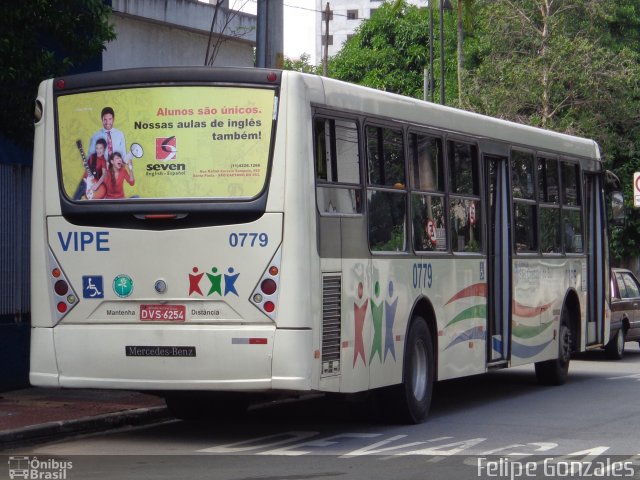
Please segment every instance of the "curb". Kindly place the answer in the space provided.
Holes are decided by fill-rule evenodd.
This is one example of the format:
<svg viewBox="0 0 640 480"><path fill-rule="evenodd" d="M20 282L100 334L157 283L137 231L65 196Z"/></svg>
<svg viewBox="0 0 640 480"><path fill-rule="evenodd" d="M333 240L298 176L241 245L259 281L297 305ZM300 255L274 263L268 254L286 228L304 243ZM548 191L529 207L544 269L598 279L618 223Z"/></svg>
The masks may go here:
<svg viewBox="0 0 640 480"><path fill-rule="evenodd" d="M0 431L0 451L21 446L26 444L46 441L54 439L59 439L79 434L90 433L129 426L138 426L166 419L173 418L165 406L157 407L141 408L110 413L76 419L56 421L10 430Z"/></svg>

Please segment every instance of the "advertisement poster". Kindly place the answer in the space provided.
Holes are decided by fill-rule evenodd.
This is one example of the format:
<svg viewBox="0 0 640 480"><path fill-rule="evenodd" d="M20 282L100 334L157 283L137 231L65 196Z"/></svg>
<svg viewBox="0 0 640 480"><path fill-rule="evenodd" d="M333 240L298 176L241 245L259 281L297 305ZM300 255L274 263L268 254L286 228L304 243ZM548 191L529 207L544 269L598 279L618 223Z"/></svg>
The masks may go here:
<svg viewBox="0 0 640 480"><path fill-rule="evenodd" d="M266 180L275 96L274 90L251 88L191 86L163 86L155 87L122 89L65 95L58 98L58 136L63 188L68 198L78 201L133 199L249 199L259 194Z"/></svg>

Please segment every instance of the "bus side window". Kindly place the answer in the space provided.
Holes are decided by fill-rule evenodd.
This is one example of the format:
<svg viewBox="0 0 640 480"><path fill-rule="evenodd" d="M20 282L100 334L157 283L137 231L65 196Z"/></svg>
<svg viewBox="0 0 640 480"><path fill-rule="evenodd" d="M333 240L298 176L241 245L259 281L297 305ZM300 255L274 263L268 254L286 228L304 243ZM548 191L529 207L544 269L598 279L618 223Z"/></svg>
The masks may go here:
<svg viewBox="0 0 640 480"><path fill-rule="evenodd" d="M447 251L447 238L444 193L445 188L444 175L444 164L442 142L440 138L410 132L408 150L411 173L411 209L413 248L417 251Z"/></svg>
<svg viewBox="0 0 640 480"><path fill-rule="evenodd" d="M560 218L560 197L559 184L558 161L555 159L538 157L538 196L540 204L539 207L539 228L540 236L539 240L542 253L561 253Z"/></svg>
<svg viewBox="0 0 640 480"><path fill-rule="evenodd" d="M480 197L478 160L477 149L474 145L449 140L448 144L449 170L449 186L450 190L449 207L450 216L449 220L451 236L452 250L456 252L482 252L482 247L481 224L482 226Z"/></svg>
<svg viewBox="0 0 640 480"><path fill-rule="evenodd" d="M316 118L314 124L316 179L316 195L318 208L321 214L358 214L362 212L362 200L359 151L358 130L357 125L354 121L339 119Z"/></svg>
<svg viewBox="0 0 640 480"><path fill-rule="evenodd" d="M511 168L512 192L514 204L514 247L517 252L530 252L538 250L537 233L537 208L535 192L534 162L535 158L533 153L514 150L511 153Z"/></svg>
<svg viewBox="0 0 640 480"><path fill-rule="evenodd" d="M561 251L560 238L560 227L559 208L553 207L541 206L539 214L540 236L540 240L541 248L543 253L558 253Z"/></svg>
<svg viewBox="0 0 640 480"><path fill-rule="evenodd" d="M367 125L366 132L367 158L369 187L367 192L368 212L369 244L371 251L382 251L405 252L407 247L406 234L406 183L403 138L402 130Z"/></svg>
<svg viewBox="0 0 640 480"><path fill-rule="evenodd" d="M579 164L575 163L563 162L561 164L562 204L562 211L565 253L583 253L582 216L580 188L581 182L579 182L580 174Z"/></svg>

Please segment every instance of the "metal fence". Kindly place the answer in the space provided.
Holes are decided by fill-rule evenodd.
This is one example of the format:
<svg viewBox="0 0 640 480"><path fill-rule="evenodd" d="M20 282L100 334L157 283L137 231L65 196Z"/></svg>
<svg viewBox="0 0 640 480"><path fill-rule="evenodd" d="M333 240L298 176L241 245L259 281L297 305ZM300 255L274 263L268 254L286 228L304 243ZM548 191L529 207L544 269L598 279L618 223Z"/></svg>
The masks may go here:
<svg viewBox="0 0 640 480"><path fill-rule="evenodd" d="M31 179L31 166L15 164L0 164L0 322L7 323L19 323L26 319L30 311L30 270L29 266Z"/></svg>

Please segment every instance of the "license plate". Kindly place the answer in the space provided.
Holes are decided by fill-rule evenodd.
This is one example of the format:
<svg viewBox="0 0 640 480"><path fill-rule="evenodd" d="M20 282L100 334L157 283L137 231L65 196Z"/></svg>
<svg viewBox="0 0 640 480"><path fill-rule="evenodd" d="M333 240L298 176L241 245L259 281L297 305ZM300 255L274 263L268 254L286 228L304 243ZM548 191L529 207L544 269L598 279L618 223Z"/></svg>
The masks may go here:
<svg viewBox="0 0 640 480"><path fill-rule="evenodd" d="M153 305L140 305L140 321L170 321L181 322L185 321L186 315L186 307L182 305L155 304Z"/></svg>

